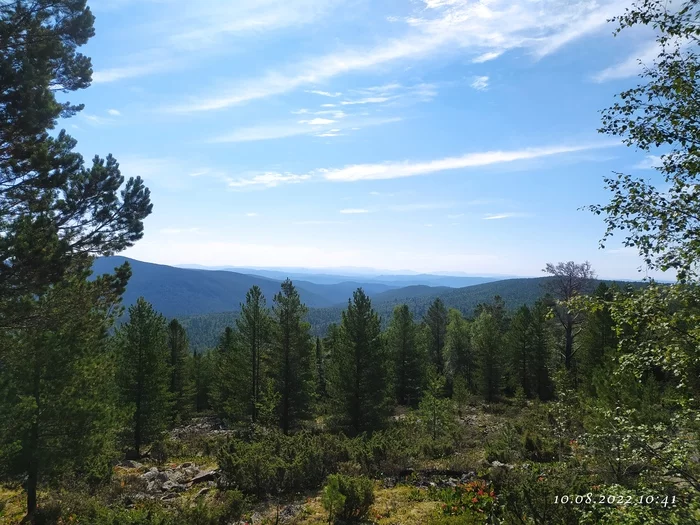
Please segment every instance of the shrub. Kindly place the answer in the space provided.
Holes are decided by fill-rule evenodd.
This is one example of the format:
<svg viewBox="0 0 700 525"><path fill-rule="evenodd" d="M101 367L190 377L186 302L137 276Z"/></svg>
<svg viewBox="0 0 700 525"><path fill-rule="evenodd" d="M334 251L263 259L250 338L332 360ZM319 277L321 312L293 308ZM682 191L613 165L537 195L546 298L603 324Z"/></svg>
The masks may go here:
<svg viewBox="0 0 700 525"><path fill-rule="evenodd" d="M181 507L178 513L176 522L191 525L226 525L232 522L240 519L246 507L247 502L242 493L233 489L232 491L222 491L218 493L212 498L208 500L200 499L195 506L185 506Z"/></svg>
<svg viewBox="0 0 700 525"><path fill-rule="evenodd" d="M366 477L351 477L338 474L329 476L326 487L324 486L323 499L324 508L329 512L329 521L334 520L356 522L368 517L370 508L374 501L374 483Z"/></svg>
<svg viewBox="0 0 700 525"><path fill-rule="evenodd" d="M476 480L467 483L459 484L454 487L445 488L437 491L436 499L442 503L441 507L443 515L452 516L460 516L466 514L479 514L485 517L489 516L493 513L496 496L493 488L483 480Z"/></svg>

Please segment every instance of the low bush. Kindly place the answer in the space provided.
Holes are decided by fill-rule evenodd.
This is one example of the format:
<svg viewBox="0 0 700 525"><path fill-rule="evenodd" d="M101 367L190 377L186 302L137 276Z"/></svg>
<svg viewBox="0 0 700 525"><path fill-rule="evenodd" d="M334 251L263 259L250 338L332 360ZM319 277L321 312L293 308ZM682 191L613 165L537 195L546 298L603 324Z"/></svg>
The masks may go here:
<svg viewBox="0 0 700 525"><path fill-rule="evenodd" d="M323 492L322 500L324 507L329 513L329 521L352 522L360 521L366 518L374 501L374 483L367 477L351 477L338 474L329 476Z"/></svg>

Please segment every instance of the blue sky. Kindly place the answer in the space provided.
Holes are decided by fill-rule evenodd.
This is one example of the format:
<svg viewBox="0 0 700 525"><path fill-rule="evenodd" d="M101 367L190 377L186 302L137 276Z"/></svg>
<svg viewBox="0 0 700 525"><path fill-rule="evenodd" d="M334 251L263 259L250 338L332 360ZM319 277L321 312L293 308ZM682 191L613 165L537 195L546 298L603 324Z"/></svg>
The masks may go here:
<svg viewBox="0 0 700 525"><path fill-rule="evenodd" d="M633 250L621 248L619 238L600 251L597 244L605 229L602 219L578 208L608 200L602 177L621 170L654 179L653 159L597 132L601 110L612 103L614 94L637 83L638 59L653 60L655 49L652 33L634 29L614 38L608 18L623 11L630 2L539 0L210 0L101 0L89 2L96 16L96 35L84 49L94 63L93 87L69 97L86 104L83 113L60 124L79 140L79 150L86 156L115 154L125 176L142 175L152 192L155 212L147 219L145 237L123 255L157 263L250 266L361 267L537 276L547 262L589 259L601 277L636 278L640 261Z"/></svg>

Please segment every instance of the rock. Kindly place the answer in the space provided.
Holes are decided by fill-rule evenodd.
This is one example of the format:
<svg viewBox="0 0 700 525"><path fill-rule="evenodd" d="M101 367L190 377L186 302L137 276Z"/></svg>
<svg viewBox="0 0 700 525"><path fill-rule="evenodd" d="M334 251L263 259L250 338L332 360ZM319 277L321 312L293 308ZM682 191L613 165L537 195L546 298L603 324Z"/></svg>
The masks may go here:
<svg viewBox="0 0 700 525"><path fill-rule="evenodd" d="M163 483L156 479L155 480L148 482L147 489L146 487L147 492L161 492Z"/></svg>
<svg viewBox="0 0 700 525"><path fill-rule="evenodd" d="M514 467L514 465L501 463L501 462L496 460L491 463L492 468L503 468L508 470L512 470Z"/></svg>
<svg viewBox="0 0 700 525"><path fill-rule="evenodd" d="M159 472L156 468L152 468L141 476L141 480L142 479L148 482L155 480L158 476Z"/></svg>
<svg viewBox="0 0 700 525"><path fill-rule="evenodd" d="M207 481L214 481L218 475L218 471L206 471L201 473L194 477L191 481L192 484L195 484Z"/></svg>
<svg viewBox="0 0 700 525"><path fill-rule="evenodd" d="M302 505L296 505L292 504L287 506L280 512L279 516L282 522L287 521L293 518L302 511Z"/></svg>
<svg viewBox="0 0 700 525"><path fill-rule="evenodd" d="M209 487L204 487L196 494L195 498L199 498L205 495L211 491L211 488Z"/></svg>
<svg viewBox="0 0 700 525"><path fill-rule="evenodd" d="M194 466L194 464L190 462L186 462L179 466L181 467L178 468L183 469L187 469Z"/></svg>
<svg viewBox="0 0 700 525"><path fill-rule="evenodd" d="M124 460L119 463L119 467L120 466L124 468L132 468L136 469L141 468L144 466L143 464L133 460Z"/></svg>
<svg viewBox="0 0 700 525"><path fill-rule="evenodd" d="M161 498L162 501L172 500L180 497L179 494L171 492L164 495Z"/></svg>
<svg viewBox="0 0 700 525"><path fill-rule="evenodd" d="M166 481L162 486L162 490L170 492L170 491L181 492L185 491L186 487L172 481Z"/></svg>

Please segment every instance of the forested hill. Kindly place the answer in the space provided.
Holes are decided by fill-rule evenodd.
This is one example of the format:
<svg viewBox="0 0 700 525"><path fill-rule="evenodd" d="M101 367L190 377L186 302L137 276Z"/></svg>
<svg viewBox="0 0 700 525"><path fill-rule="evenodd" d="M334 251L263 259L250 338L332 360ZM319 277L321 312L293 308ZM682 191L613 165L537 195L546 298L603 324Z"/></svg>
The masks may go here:
<svg viewBox="0 0 700 525"><path fill-rule="evenodd" d="M380 315L383 327L387 324L395 305L407 303L416 320L422 319L431 303L439 296L448 308L455 308L467 317L471 317L478 304L491 302L496 295L500 296L509 310L514 310L523 305L532 305L545 294L545 284L551 277L529 278L511 279L454 289L442 287L411 286L378 294L372 298L373 307ZM227 326L233 326L237 311L229 311L204 315L186 316L180 318L188 333L191 347L197 349L210 348L217 344L218 338ZM329 325L333 323L340 323L342 310L348 305L341 304L328 307L309 307L308 319L315 335L324 336ZM644 284L640 282L615 282L620 288L629 285L636 287ZM616 281L601 281L610 284Z"/></svg>

